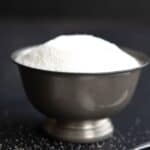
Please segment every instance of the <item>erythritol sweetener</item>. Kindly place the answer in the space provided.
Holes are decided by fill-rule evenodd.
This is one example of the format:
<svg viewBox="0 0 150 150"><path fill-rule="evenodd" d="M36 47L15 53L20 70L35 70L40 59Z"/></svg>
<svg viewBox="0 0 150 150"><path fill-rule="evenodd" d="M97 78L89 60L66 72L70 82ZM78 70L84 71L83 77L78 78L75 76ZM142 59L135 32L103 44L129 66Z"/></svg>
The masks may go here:
<svg viewBox="0 0 150 150"><path fill-rule="evenodd" d="M30 67L44 70L61 72L80 73L105 73L110 72L121 71L135 68L139 66L139 64L137 60L121 49L116 45L101 38L90 35L82 34L76 34L74 35L62 35L55 38L41 45L28 48L19 55L16 59L17 62L26 66Z"/></svg>

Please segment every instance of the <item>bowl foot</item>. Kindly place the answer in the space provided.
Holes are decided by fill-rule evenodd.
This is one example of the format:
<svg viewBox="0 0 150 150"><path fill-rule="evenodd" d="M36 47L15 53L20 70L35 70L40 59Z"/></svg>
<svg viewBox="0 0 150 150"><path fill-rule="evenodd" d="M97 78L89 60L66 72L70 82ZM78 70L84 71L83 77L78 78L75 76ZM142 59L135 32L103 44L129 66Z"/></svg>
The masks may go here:
<svg viewBox="0 0 150 150"><path fill-rule="evenodd" d="M51 136L58 139L65 140L63 141L76 142L82 143L95 142L101 140L103 140L111 136L113 132L114 129L112 123L110 119L106 118L106 119L95 120L81 121L70 121L50 120L52 119L47 120L47 121L44 127L45 131Z"/></svg>

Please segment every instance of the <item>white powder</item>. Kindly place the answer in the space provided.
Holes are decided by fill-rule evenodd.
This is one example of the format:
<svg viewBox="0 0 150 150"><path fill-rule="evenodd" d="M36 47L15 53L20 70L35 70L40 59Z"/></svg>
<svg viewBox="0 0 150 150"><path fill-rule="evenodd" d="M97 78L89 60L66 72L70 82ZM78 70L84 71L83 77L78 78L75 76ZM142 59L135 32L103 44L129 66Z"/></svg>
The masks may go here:
<svg viewBox="0 0 150 150"><path fill-rule="evenodd" d="M126 70L135 68L139 66L139 63L131 56L122 50L117 46L116 45L105 40L104 39L93 36L91 35L77 34L75 35L62 35L55 38L45 43L38 46L29 48L19 55L16 59L17 62L29 67L45 70L62 72L83 73L102 73L118 71Z"/></svg>

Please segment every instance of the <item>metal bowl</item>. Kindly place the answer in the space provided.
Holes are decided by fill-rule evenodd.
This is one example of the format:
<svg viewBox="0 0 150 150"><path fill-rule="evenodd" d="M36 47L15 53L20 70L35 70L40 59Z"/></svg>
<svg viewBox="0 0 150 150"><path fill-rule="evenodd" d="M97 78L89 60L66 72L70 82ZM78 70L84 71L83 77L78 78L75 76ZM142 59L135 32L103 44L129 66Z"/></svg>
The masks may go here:
<svg viewBox="0 0 150 150"><path fill-rule="evenodd" d="M46 123L44 127L47 132L52 136L61 139L74 142L92 142L106 138L112 135L114 129L109 117L117 113L125 107L129 102L135 90L141 71L141 69L149 64L150 60L148 57L140 52L129 50L124 50L128 53L134 57L139 61L140 65L139 67L131 70L127 70L115 72L101 73L79 73L55 72L42 70L33 68L20 64L16 62L16 57L27 50L26 48L24 49L18 50L12 53L11 58L18 66L23 83L24 88L27 95L30 101L38 110L44 114L49 118Z"/></svg>

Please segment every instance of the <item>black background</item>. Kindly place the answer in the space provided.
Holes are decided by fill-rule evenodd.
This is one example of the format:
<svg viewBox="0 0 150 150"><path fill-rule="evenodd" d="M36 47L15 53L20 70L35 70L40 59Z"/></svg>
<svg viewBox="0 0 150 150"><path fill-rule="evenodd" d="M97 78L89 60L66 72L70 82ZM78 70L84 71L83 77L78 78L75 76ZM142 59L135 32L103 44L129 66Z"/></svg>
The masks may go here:
<svg viewBox="0 0 150 150"><path fill-rule="evenodd" d="M35 110L27 100L22 87L17 68L10 60L10 55L12 51L22 47L41 43L61 34L76 33L88 33L100 36L117 44L120 45L144 52L150 56L150 26L149 22L150 16L150 1L142 0L123 1L119 0L112 1L110 0L82 0L78 1L68 0L44 0L31 1L7 0L2 0L0 3L0 144L2 144L2 148L7 150L9 146L14 150L16 145L25 149L39 149L33 145L38 145L43 149L80 149L84 150L93 149L91 150L99 149L99 146L106 150L111 149L129 149L139 144L150 140L150 108L149 110L150 102L150 68L148 67L144 69L135 94L129 106L119 114L112 118L116 128L115 133L115 138L98 143L100 144L88 145L89 144L81 145L74 145L51 140L41 132L37 126L41 123L44 118L45 117Z"/></svg>
<svg viewBox="0 0 150 150"><path fill-rule="evenodd" d="M47 16L53 18L59 18L70 17L68 18L77 17L84 17L111 18L119 18L123 19L128 18L126 19L131 18L133 19L138 18L142 19L145 18L149 19L150 9L150 4L149 0L131 0L133 1L127 0L121 0L123 1L117 0L113 0L115 1L109 0L79 0L29 0L31 1L25 0L21 0L23 1L17 0L1 0L0 7L0 12L2 16L21 16L19 17L25 16L29 17L34 16L32 17L39 16Z"/></svg>

